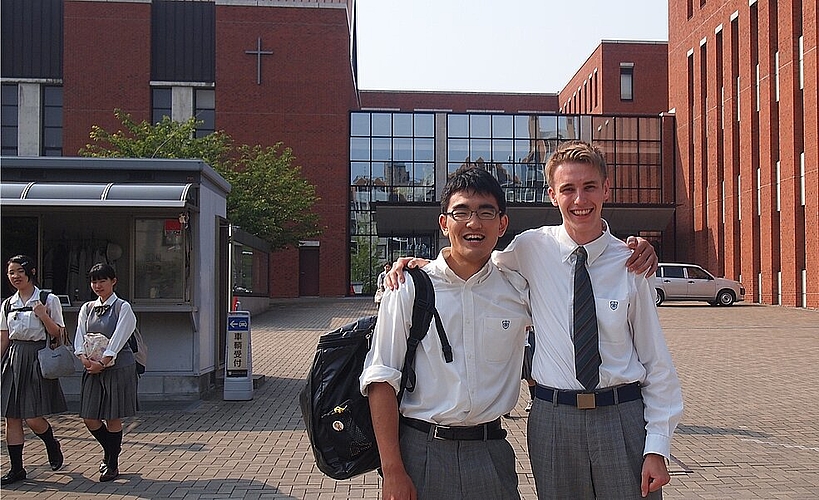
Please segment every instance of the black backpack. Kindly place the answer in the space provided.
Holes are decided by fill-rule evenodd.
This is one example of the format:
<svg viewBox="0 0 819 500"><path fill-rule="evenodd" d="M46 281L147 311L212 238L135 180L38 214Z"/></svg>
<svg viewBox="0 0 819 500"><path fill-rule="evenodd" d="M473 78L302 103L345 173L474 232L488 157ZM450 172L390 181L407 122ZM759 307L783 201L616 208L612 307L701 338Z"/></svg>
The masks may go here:
<svg viewBox="0 0 819 500"><path fill-rule="evenodd" d="M373 429L368 400L359 391L359 378L363 369L363 364L370 347L377 316L368 316L320 336L313 363L300 396L300 405L308 436L318 468L325 474L335 479L347 479L380 467L380 459ZM446 363L452 361L452 351L445 334L443 326L435 306L434 289L426 272L416 268L407 268L414 282L416 291L413 307L412 321L398 399L399 405L405 389L411 392L415 389L414 359L417 347L425 336L434 316Z"/></svg>

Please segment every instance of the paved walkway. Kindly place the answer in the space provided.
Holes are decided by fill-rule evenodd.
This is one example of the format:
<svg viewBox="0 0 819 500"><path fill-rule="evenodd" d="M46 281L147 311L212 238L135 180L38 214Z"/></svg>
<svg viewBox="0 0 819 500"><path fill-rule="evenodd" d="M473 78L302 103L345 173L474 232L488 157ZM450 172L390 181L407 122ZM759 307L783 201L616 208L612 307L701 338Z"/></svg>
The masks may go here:
<svg viewBox="0 0 819 500"><path fill-rule="evenodd" d="M50 419L67 457L64 468L56 473L49 470L42 442L29 432L26 441L26 465L29 479L2 489L2 499L144 499L154 498L203 499L230 498L263 499L376 499L379 495L379 478L374 472L346 481L333 481L316 470L296 402L319 334L375 310L369 298L277 300L270 311L253 319L254 372L266 376L251 402L223 402L221 389L207 399L193 403L153 404L126 423L120 478L112 483L98 483L96 469L102 451L75 414L63 414ZM686 412L673 442L672 482L664 489L665 499L794 499L819 498L819 408L815 392L819 384L819 312L748 304L722 308L695 303L660 307L661 320L683 384ZM524 392L511 420L505 421L517 453L522 498L535 499L525 440ZM2 465L4 472L8 462L3 447Z"/></svg>

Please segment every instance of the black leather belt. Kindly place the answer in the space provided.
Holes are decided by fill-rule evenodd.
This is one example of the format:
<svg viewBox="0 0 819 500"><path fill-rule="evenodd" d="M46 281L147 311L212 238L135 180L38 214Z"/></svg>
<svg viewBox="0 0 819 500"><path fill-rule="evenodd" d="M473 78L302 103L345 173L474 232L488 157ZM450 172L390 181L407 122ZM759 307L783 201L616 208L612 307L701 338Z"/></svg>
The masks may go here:
<svg viewBox="0 0 819 500"><path fill-rule="evenodd" d="M582 409L593 409L600 406L607 406L642 399L641 390L638 382L625 385L601 390L593 392L573 391L560 390L539 385L537 385L536 392L536 398L550 402L554 402L556 397L557 404L573 406Z"/></svg>
<svg viewBox="0 0 819 500"><path fill-rule="evenodd" d="M408 426L420 431L427 433L432 433L432 437L436 439L449 440L489 440L504 439L507 434L506 430L501 428L500 418L487 423L474 426L450 426L438 425L416 419L401 416L400 421Z"/></svg>

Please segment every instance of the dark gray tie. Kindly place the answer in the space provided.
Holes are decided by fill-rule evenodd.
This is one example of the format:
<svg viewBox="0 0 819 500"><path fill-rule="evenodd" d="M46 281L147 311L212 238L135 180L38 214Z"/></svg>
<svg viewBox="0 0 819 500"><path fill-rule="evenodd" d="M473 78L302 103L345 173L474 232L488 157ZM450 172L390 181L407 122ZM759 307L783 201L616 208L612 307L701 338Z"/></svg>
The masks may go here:
<svg viewBox="0 0 819 500"><path fill-rule="evenodd" d="M575 366L577 379L588 390L595 389L599 381L599 367L601 363L598 344L598 329L592 284L586 267L587 253L585 248L581 246L575 252L576 258L574 282L574 303L573 307L574 323Z"/></svg>

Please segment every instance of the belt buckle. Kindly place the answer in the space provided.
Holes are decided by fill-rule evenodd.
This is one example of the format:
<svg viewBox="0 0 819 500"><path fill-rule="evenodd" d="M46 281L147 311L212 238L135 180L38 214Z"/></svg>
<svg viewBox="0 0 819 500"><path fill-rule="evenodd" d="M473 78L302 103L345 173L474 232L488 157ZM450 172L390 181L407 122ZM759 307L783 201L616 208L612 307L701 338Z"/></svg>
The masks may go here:
<svg viewBox="0 0 819 500"><path fill-rule="evenodd" d="M577 393L577 408L583 410L592 409L596 409L596 398L594 393Z"/></svg>
<svg viewBox="0 0 819 500"><path fill-rule="evenodd" d="M451 428L448 426L434 425L433 432L433 439L444 440L448 439L439 435L439 430L447 430Z"/></svg>

